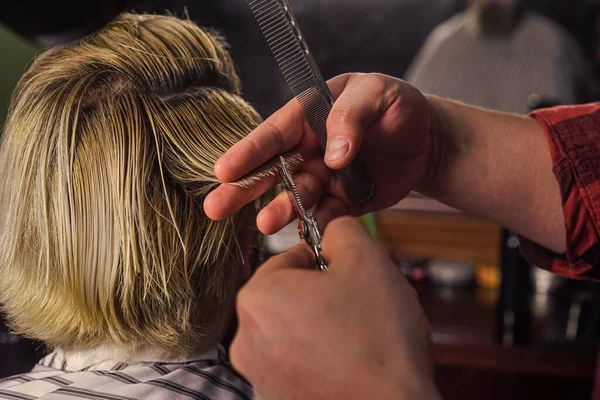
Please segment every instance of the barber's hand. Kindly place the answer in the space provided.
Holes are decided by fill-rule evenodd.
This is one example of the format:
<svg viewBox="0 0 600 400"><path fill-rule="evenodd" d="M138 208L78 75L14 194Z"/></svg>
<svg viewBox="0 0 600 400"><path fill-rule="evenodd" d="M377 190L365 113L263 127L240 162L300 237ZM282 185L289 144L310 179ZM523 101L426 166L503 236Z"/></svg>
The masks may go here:
<svg viewBox="0 0 600 400"><path fill-rule="evenodd" d="M392 206L429 179L436 139L432 133L432 110L426 98L416 89L403 81L381 74L347 74L331 79L328 83L336 100L327 122L328 134L328 148L324 158L315 135L304 118L299 105L295 99L274 114L219 159L215 166L217 177L224 182L235 181L277 155L293 149L300 152L305 161L295 176L304 206L308 208L316 205L314 215L323 226L334 217L347 214L356 216ZM259 196L278 181L273 177L249 189L223 184L207 197L204 204L206 215L214 220L224 218ZM358 154L359 150L376 188L376 197L359 208L349 202L341 185L328 168L339 169L348 165ZM286 194L282 193L257 215L257 226L264 234L275 233L295 217L292 206Z"/></svg>
<svg viewBox="0 0 600 400"><path fill-rule="evenodd" d="M231 347L231 360L234 366L249 379L261 399L347 399L422 399L435 400L439 397L432 378L429 326L414 291L385 252L356 220L347 217L331 221L325 232L322 247L329 264L328 272L316 271L314 257L308 247L301 245L266 262L240 291L237 301L239 328Z"/></svg>

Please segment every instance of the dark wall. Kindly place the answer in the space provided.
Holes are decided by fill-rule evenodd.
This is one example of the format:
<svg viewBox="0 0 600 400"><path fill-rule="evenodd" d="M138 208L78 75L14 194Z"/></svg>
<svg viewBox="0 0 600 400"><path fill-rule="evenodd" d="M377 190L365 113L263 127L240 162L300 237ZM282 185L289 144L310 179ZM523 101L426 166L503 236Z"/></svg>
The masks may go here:
<svg viewBox="0 0 600 400"><path fill-rule="evenodd" d="M325 78L329 78L344 72L379 72L401 77L430 30L438 23L462 8L463 0L365 0L359 1L337 0L296 0L290 2L304 34ZM227 37L245 88L245 96L265 116L284 104L291 96L245 0L227 0L223 1L196 2L190 1L187 7L190 16L202 25L215 27Z"/></svg>
<svg viewBox="0 0 600 400"><path fill-rule="evenodd" d="M288 0L297 17L304 34L325 78L329 78L344 72L377 72L402 77L416 53L432 29L439 23L465 8L469 0ZM166 8L181 12L186 7L190 16L203 26L216 28L223 33L231 44L231 50L242 78L245 97L254 104L261 114L266 116L285 103L291 96L267 46L251 14L246 0L168 1L153 0L148 2L157 12ZM595 38L592 15L586 0L525 0L529 7L554 19L574 34L588 53L592 53Z"/></svg>
<svg viewBox="0 0 600 400"><path fill-rule="evenodd" d="M440 22L463 9L469 0L288 0L297 16L309 44L326 78L351 71L379 72L402 77L411 61L430 31ZM195 20L203 26L216 28L226 36L231 45L231 50L243 81L245 97L265 116L286 102L291 97L283 79L252 16L246 0L131 0L126 9L162 13L168 10L182 16L185 10ZM588 52L592 54L595 38L592 15L587 0L524 0L530 7L555 19L573 33ZM105 5L107 9L126 2L125 0L111 0ZM97 17L90 17L89 26L94 26ZM1 15L0 20L9 18L6 13ZM71 33L65 33L64 38L69 40ZM54 2L54 8L65 2ZM57 40L60 36L53 35L51 40ZM13 7L13 11L27 9ZM22 28L27 32L31 33L31 29ZM67 18L60 18L63 24Z"/></svg>

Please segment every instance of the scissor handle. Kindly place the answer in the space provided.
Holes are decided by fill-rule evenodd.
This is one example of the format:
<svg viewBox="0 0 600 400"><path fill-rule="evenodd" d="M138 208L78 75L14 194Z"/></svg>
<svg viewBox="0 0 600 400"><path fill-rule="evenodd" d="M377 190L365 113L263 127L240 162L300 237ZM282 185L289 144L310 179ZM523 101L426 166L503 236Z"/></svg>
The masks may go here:
<svg viewBox="0 0 600 400"><path fill-rule="evenodd" d="M317 260L317 268L322 271L327 271L328 268L327 263L322 253L321 247L320 244L316 244L318 245L313 246L313 248L315 252Z"/></svg>
<svg viewBox="0 0 600 400"><path fill-rule="evenodd" d="M321 244L321 239L322 237L320 229L316 221L312 216L308 216L305 220L299 220L298 225L298 233L300 238L307 244L312 247L316 257L317 263L317 268L322 271L327 271L327 263L322 253Z"/></svg>

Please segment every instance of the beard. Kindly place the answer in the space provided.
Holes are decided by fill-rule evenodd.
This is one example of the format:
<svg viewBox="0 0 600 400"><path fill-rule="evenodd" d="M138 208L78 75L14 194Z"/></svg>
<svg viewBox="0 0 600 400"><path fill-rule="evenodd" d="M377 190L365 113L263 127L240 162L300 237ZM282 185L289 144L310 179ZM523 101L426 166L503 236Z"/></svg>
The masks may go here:
<svg viewBox="0 0 600 400"><path fill-rule="evenodd" d="M523 7L520 5L506 5L494 3L489 3L480 7L477 13L478 21L481 33L490 36L507 36L514 30L518 23L523 12Z"/></svg>

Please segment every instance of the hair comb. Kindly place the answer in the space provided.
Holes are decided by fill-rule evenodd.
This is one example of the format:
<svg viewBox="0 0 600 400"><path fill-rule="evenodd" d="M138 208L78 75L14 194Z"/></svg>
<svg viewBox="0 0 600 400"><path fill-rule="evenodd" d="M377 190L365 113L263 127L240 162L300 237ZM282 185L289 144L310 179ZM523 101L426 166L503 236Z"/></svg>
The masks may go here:
<svg viewBox="0 0 600 400"><path fill-rule="evenodd" d="M327 134L326 123L333 104L333 97L306 43L291 9L286 0L247 0L253 13L283 74L292 93L299 103L305 118L317 136L321 148L325 152L327 140ZM373 197L375 188L362 161L358 157L347 167L335 172L342 183L349 199L354 205L361 205Z"/></svg>

